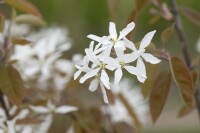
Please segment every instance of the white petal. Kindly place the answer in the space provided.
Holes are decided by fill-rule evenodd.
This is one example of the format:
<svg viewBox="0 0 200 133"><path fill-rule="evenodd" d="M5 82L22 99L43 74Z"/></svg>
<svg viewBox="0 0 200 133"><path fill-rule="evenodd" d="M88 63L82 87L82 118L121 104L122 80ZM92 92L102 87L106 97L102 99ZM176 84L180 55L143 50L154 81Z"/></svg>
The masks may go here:
<svg viewBox="0 0 200 133"><path fill-rule="evenodd" d="M104 102L107 103L108 103L108 100L105 88L102 82L100 82L100 87L102 91L103 95Z"/></svg>
<svg viewBox="0 0 200 133"><path fill-rule="evenodd" d="M114 83L114 87L118 88L118 86L123 74L122 71L121 67L119 67L115 72Z"/></svg>
<svg viewBox="0 0 200 133"><path fill-rule="evenodd" d="M116 40L117 38L116 26L114 22L110 22L109 27L109 33L112 39Z"/></svg>
<svg viewBox="0 0 200 133"><path fill-rule="evenodd" d="M112 44L107 46L106 47L106 48L102 54L104 56L110 56L110 55L113 45Z"/></svg>
<svg viewBox="0 0 200 133"><path fill-rule="evenodd" d="M146 79L146 76L141 73L138 69L132 66L125 66L125 69L130 73L136 75L138 80L143 83Z"/></svg>
<svg viewBox="0 0 200 133"><path fill-rule="evenodd" d="M85 49L85 52L87 57L91 62L95 63L99 63L98 59L95 54L94 52L89 49Z"/></svg>
<svg viewBox="0 0 200 133"><path fill-rule="evenodd" d="M75 81L82 72L82 69L79 69L79 70L75 72L74 77L74 79Z"/></svg>
<svg viewBox="0 0 200 133"><path fill-rule="evenodd" d="M21 110L17 116L16 115L15 119L25 119L23 118L27 117L28 113L29 115L29 110L25 109L23 110Z"/></svg>
<svg viewBox="0 0 200 133"><path fill-rule="evenodd" d="M16 133L15 128L15 121L7 121L7 123L8 133Z"/></svg>
<svg viewBox="0 0 200 133"><path fill-rule="evenodd" d="M89 47L89 48L92 52L94 49L94 41L91 41Z"/></svg>
<svg viewBox="0 0 200 133"><path fill-rule="evenodd" d="M146 34L142 40L140 45L139 49L143 49L147 47L150 43L156 31L155 29L154 31L152 31Z"/></svg>
<svg viewBox="0 0 200 133"><path fill-rule="evenodd" d="M84 83L86 79L87 80L89 78L93 77L93 76L97 75L98 71L99 73L100 68L97 68L88 72L80 79L80 83Z"/></svg>
<svg viewBox="0 0 200 133"><path fill-rule="evenodd" d="M121 65L117 64L119 65L107 65L105 66L108 70L112 71L119 67Z"/></svg>
<svg viewBox="0 0 200 133"><path fill-rule="evenodd" d="M119 60L122 60L124 55L124 52L126 49L123 43L123 41L118 41L114 46L117 57Z"/></svg>
<svg viewBox="0 0 200 133"><path fill-rule="evenodd" d="M105 70L102 70L100 79L101 79L102 82L107 89L110 89L109 80L109 78Z"/></svg>
<svg viewBox="0 0 200 133"><path fill-rule="evenodd" d="M124 46L127 48L131 49L132 51L136 51L137 50L134 43L130 41L125 37L123 38L124 42Z"/></svg>
<svg viewBox="0 0 200 133"><path fill-rule="evenodd" d="M93 79L90 84L89 89L89 90L93 92L98 88L99 80L95 79Z"/></svg>
<svg viewBox="0 0 200 133"><path fill-rule="evenodd" d="M108 56L100 55L99 58L101 61L105 63L111 65L115 65L119 63L113 58Z"/></svg>
<svg viewBox="0 0 200 133"><path fill-rule="evenodd" d="M72 125L67 131L66 133L76 133L74 131L74 127Z"/></svg>
<svg viewBox="0 0 200 133"><path fill-rule="evenodd" d="M37 113L45 113L43 114L48 113L50 112L48 108L43 106L36 106L30 105L30 107L29 105L30 109Z"/></svg>
<svg viewBox="0 0 200 133"><path fill-rule="evenodd" d="M162 60L160 60L156 57L155 57L151 54L147 53L143 53L145 54L142 54L142 56L145 60L146 61L151 63L152 64L156 64L160 62Z"/></svg>
<svg viewBox="0 0 200 133"><path fill-rule="evenodd" d="M98 36L91 34L87 36L89 38L95 41L100 42L100 41L102 38Z"/></svg>
<svg viewBox="0 0 200 133"><path fill-rule="evenodd" d="M108 48L105 46L100 48L96 50L95 49L95 53L96 55L106 50Z"/></svg>
<svg viewBox="0 0 200 133"><path fill-rule="evenodd" d="M64 106L57 107L55 111L56 113L61 114L65 114L71 112L79 110L78 109L78 108L74 106L62 105Z"/></svg>
<svg viewBox="0 0 200 133"><path fill-rule="evenodd" d="M21 132L22 133L32 133L32 128L30 126L26 126L26 128L25 126Z"/></svg>
<svg viewBox="0 0 200 133"><path fill-rule="evenodd" d="M142 54L143 54L145 50L143 49L135 51L130 54L128 54L124 55L124 62L126 63L130 63L134 61L140 57L141 55Z"/></svg>
<svg viewBox="0 0 200 133"><path fill-rule="evenodd" d="M135 25L135 24L136 23L132 22L128 24L126 28L123 29L120 33L118 40L121 40L123 38L134 29Z"/></svg>
<svg viewBox="0 0 200 133"><path fill-rule="evenodd" d="M146 76L146 70L145 65L141 58L139 57L137 60L136 68L145 76Z"/></svg>

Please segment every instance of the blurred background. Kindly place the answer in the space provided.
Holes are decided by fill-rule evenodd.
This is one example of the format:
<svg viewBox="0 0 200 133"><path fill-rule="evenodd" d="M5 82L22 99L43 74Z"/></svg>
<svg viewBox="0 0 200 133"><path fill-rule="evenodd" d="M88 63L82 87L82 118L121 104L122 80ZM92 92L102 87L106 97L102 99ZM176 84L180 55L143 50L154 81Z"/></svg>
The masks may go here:
<svg viewBox="0 0 200 133"><path fill-rule="evenodd" d="M42 14L44 19L50 26L55 25L66 27L69 31L69 35L72 40L72 49L65 53L66 58L71 58L74 53L84 53L84 48L88 47L90 40L86 36L90 34L100 35L99 36L108 34L108 30L109 22L112 21L116 23L118 31L119 31L127 25L130 16L132 11L136 8L135 0L29 0L36 5ZM196 110L187 116L180 119L177 118L177 113L183 104L183 102L177 90L175 85L171 90L168 100L163 112L155 125L152 124L150 119L144 126L144 133L199 133L200 129L198 117ZM170 25L170 23L161 18L156 22L152 22L153 15L149 11L154 5L150 5L146 7L142 11L136 24L135 33L131 38L131 40L140 41L146 33L153 30L158 30L153 40L154 44L159 48L163 48L160 36L163 30ZM181 17L185 30L187 39L191 53L197 54L196 48L196 44L200 36L200 28L196 25L195 25L182 14L181 13ZM164 47L169 50L172 55L182 56L177 37L174 32L171 38ZM179 6L189 7L198 12L200 12L200 1L196 0L176 0ZM162 0L165 2L168 4L168 0ZM166 64L162 63L163 69Z"/></svg>
<svg viewBox="0 0 200 133"><path fill-rule="evenodd" d="M69 30L69 34L72 39L73 45L72 50L65 54L68 58L74 53L83 53L86 46L88 48L89 40L86 36L89 34L104 35L108 34L108 26L110 21L114 21L117 25L117 29L120 30L128 24L128 19L131 13L135 8L135 0L44 0L40 1L36 0L31 0L40 10L44 18L48 23L50 25L59 25L67 27ZM150 121L144 127L144 133L149 133L199 133L200 131L198 116L196 110L192 113L183 118L179 119L177 117L177 113L179 109L183 103L176 88L172 88L167 103L161 116L154 126ZM160 37L161 32L170 24L162 19L161 19L155 23L151 24L151 18L154 16L149 13L149 9L154 6L150 5L145 8L142 12L136 24L136 34L130 38L137 40L141 40L146 33L155 29L158 30L153 40L157 48L162 48L162 45ZM200 36L200 28L187 19L182 13L181 17L186 33L186 37L188 40L189 48L192 53L196 53L196 45L197 41ZM182 56L181 53L176 34L173 33L172 37L165 46L171 53L173 55ZM178 6L186 6L200 12L200 1L196 0L177 0ZM162 0L165 2L168 4L168 0Z"/></svg>

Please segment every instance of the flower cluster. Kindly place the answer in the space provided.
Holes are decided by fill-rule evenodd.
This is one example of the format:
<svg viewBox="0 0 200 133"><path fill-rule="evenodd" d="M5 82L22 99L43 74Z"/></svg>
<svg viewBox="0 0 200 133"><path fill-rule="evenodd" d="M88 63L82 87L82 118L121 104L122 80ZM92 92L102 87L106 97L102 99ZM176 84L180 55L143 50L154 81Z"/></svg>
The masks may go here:
<svg viewBox="0 0 200 133"><path fill-rule="evenodd" d="M102 107L102 109L105 113L106 114L110 116L112 121L115 122L125 122L131 125L134 122L127 108L123 102L125 99L127 103L135 113L137 117L137 118L141 123L145 124L145 122L147 122L148 111L149 111L147 104L145 101L144 97L141 92L140 88L129 79L128 78L124 78L119 84L119 88L113 89L112 90L113 95L115 96L115 100L114 104L110 104L108 107L107 105ZM122 97L122 95L124 99L123 100L119 97ZM119 89L122 88L124 89Z"/></svg>
<svg viewBox="0 0 200 133"><path fill-rule="evenodd" d="M14 51L11 57L11 60L17 60L17 63L15 64L16 68L20 71L22 78L26 81L36 82L35 83L35 84L39 89L46 90L50 87L54 88L57 90L63 90L73 74L74 68L73 61L61 58L64 52L65 52L71 48L71 41L69 37L68 36L68 31L63 28L57 27L50 27L52 28L47 28L43 29L38 32L34 32L27 35L26 38L32 42L31 44L23 46L19 45L14 46ZM77 59L78 58L83 58L77 55L73 57L76 61Z"/></svg>
<svg viewBox="0 0 200 133"><path fill-rule="evenodd" d="M110 85L109 77L106 71L114 71L114 87L117 88L121 79L123 75L122 69L124 69L131 74L135 75L139 81L143 83L146 79L146 72L145 65L143 60L152 64L156 64L160 62L160 60L149 53L145 53L145 48L149 45L156 31L155 30L150 32L145 35L140 44L139 48L136 48L133 42L132 42L126 38L126 35L130 33L135 27L135 23L132 22L117 35L116 26L114 22L110 22L109 29L109 35L101 37L91 34L87 36L92 40L88 48L85 49L86 56L85 56L82 64L76 66L78 70L74 75L74 79L77 79L82 72L85 73L80 79L80 83L84 83L88 79L94 77L90 84L89 89L91 91L95 91L98 87L99 83L102 91L103 92L104 102L108 104L108 99L106 93L106 89L104 88L110 89L111 83ZM133 62L136 62L136 66L132 65ZM94 43L97 42L97 44Z"/></svg>

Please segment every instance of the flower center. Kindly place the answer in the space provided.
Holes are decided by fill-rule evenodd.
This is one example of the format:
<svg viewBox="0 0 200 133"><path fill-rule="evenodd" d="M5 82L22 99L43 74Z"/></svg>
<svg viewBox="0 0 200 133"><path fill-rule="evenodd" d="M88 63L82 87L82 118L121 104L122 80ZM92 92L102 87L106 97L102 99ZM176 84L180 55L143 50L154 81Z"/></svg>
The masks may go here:
<svg viewBox="0 0 200 133"><path fill-rule="evenodd" d="M114 45L117 41L117 40L112 38L111 41L111 43L112 41Z"/></svg>
<svg viewBox="0 0 200 133"><path fill-rule="evenodd" d="M101 70L104 69L105 69L106 64L101 63L99 66Z"/></svg>
<svg viewBox="0 0 200 133"><path fill-rule="evenodd" d="M120 64L123 69L125 67L125 63L122 61L118 64Z"/></svg>

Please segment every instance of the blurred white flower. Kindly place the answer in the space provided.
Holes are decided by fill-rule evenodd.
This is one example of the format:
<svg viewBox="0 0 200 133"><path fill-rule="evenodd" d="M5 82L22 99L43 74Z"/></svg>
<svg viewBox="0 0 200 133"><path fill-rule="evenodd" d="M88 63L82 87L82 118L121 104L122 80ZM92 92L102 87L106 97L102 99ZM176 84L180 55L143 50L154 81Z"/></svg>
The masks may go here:
<svg viewBox="0 0 200 133"><path fill-rule="evenodd" d="M24 46L18 46L20 45L15 46L15 47L11 60L17 60L16 66L19 71L21 72L22 78L26 81L33 80L37 80L36 82L39 89L46 89L50 87L54 88L58 90L62 90L68 82L73 74L74 68L73 62L69 60L65 59L61 59L61 57L63 53L71 48L71 41L68 36L68 31L63 28L53 27L52 28L42 29L41 31L32 33L26 36L27 39L32 41L32 44Z"/></svg>
<svg viewBox="0 0 200 133"><path fill-rule="evenodd" d="M67 131L66 133L74 133L74 127L72 125Z"/></svg>
<svg viewBox="0 0 200 133"><path fill-rule="evenodd" d="M48 101L47 106L35 106L31 105L29 106L31 110L32 110L37 113L42 114L54 113L61 114L65 114L70 112L77 111L78 109L78 108L74 106L64 105L56 107L51 101Z"/></svg>
<svg viewBox="0 0 200 133"><path fill-rule="evenodd" d="M1 133L1 130L5 132L2 133L8 132L9 133L16 133L20 131L29 131L27 130L28 126L26 125L18 125L16 124L17 120L23 119L27 117L29 113L29 110L25 109L20 110L16 116L10 120L7 120L6 115L3 109L1 107L0 109L0 125L1 123L0 129L0 133ZM10 108L9 113L10 115L14 115L17 111L17 107L16 106L12 106L14 107ZM31 133L30 128L29 130L30 132L25 132L27 133Z"/></svg>
<svg viewBox="0 0 200 133"><path fill-rule="evenodd" d="M31 105L29 106L31 110L35 112L36 113L40 114L44 114L45 115L44 120L40 125L42 125L38 127L37 132L46 133L48 130L53 120L53 113L58 114L64 114L76 111L78 110L78 107L66 105L58 106L57 108L54 104L53 105L51 101L48 101L47 106L35 106Z"/></svg>
<svg viewBox="0 0 200 133"><path fill-rule="evenodd" d="M112 91L115 96L116 96L115 102L116 103L104 106L103 105L103 110L104 112L109 114L110 115L113 122L118 122L122 121L132 124L133 122L130 115L127 110L127 109L123 103L117 96L117 95L121 94L126 99L129 104L134 110L139 120L143 123L145 123L147 120L148 105L145 102L142 94L141 93L140 88L136 85L129 79L125 78L119 83L119 87L117 88L113 88Z"/></svg>

